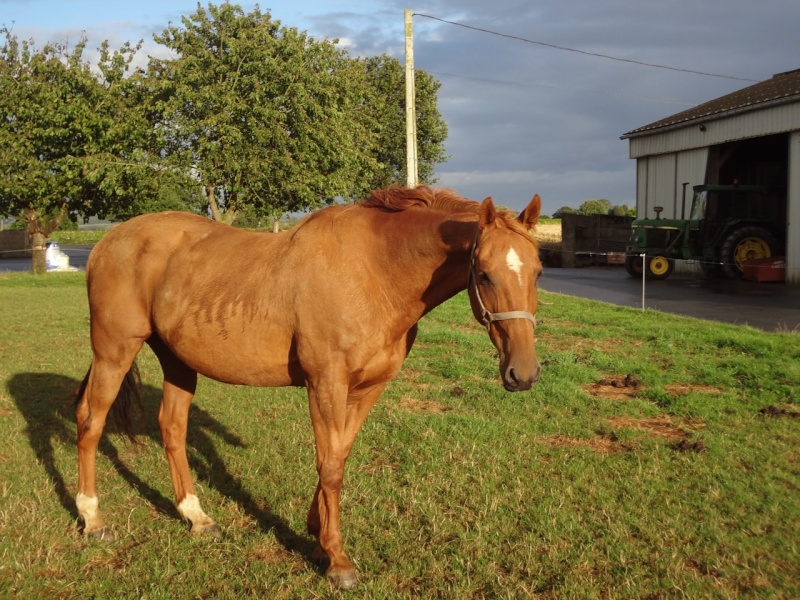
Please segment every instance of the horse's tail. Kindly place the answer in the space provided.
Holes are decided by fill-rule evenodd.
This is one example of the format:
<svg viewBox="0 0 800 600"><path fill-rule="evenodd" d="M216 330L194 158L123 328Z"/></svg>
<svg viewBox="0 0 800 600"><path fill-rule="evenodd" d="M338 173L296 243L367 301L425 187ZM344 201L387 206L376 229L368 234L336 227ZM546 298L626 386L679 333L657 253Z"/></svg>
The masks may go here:
<svg viewBox="0 0 800 600"><path fill-rule="evenodd" d="M116 427L134 443L139 443L135 434L135 425L136 417L144 414L141 393L141 379L137 365L135 361L125 376L110 411ZM91 365L84 378L75 391L75 406L81 401L85 391L91 371Z"/></svg>

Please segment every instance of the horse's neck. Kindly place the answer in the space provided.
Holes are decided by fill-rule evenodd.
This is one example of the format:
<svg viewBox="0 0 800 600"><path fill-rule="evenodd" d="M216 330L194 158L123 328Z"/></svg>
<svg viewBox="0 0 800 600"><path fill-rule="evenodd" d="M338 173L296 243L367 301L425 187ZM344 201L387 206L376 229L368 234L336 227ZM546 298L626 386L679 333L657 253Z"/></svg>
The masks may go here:
<svg viewBox="0 0 800 600"><path fill-rule="evenodd" d="M398 282L399 286L405 288L400 292L416 297L420 317L467 288L469 273L470 251L477 227L477 223L468 221L448 220L435 226L432 240L427 237L424 230L419 232L419 237L415 236L407 239L405 243L416 252L404 252L403 254L414 258L400 267L408 274L408 281Z"/></svg>

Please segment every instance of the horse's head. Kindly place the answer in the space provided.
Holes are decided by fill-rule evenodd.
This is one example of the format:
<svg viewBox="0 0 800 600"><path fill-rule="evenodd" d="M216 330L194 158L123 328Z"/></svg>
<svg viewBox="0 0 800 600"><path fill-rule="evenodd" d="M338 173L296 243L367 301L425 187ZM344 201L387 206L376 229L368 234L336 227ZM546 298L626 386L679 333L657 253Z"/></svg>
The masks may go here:
<svg viewBox="0 0 800 600"><path fill-rule="evenodd" d="M499 352L499 368L505 389L509 391L524 391L530 389L539 377L541 368L535 352L535 315L538 307L537 284L542 268L536 244L530 232L538 220L541 207L541 199L536 195L516 219L503 212L497 211L491 198L486 198L481 205L477 234L473 243L470 270L469 293L472 310L477 320L486 326L491 340Z"/></svg>

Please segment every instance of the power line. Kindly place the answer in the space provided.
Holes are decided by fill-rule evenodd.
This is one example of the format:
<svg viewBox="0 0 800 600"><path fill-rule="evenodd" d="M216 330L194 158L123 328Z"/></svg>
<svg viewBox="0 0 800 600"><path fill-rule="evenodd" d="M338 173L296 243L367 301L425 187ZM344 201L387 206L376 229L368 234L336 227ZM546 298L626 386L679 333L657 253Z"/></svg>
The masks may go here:
<svg viewBox="0 0 800 600"><path fill-rule="evenodd" d="M615 98L653 103L681 105L693 107L698 104L695 102L688 102L673 98L657 97L633 96L626 94L587 89L581 89L550 84L538 82L534 84L516 81L501 80L461 75L451 73L426 70L430 74L440 76L492 84L535 89L547 88L583 94L587 93Z"/></svg>
<svg viewBox="0 0 800 600"><path fill-rule="evenodd" d="M413 13L417 16L476 31L527 43L580 54L622 62L686 73L734 80L738 81L751 82L757 83L760 80L711 73L681 68L673 67L629 59L622 58L570 48L548 43L529 39L513 35L501 33L486 29L460 23L421 13Z"/></svg>

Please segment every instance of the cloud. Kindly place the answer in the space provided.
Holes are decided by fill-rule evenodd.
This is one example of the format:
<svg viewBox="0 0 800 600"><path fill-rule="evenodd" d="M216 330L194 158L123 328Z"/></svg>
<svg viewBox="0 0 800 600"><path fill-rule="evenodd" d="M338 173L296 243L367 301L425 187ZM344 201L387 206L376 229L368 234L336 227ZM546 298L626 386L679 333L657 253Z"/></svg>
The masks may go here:
<svg viewBox="0 0 800 600"><path fill-rule="evenodd" d="M414 4L415 67L429 71L442 83L439 106L450 131L445 151L452 158L436 170L439 182L477 200L489 195L512 208L521 209L535 192L542 194L545 213L590 199L606 198L615 203L633 204L635 194L635 162L628 158L628 144L618 139L623 133L746 86L748 82L700 75L625 62L636 61L759 80L800 67L800 36L796 32L800 16L798 0L727 0L722 8L719 3L684 0L631 4L629 0L573 0L569 2L517 0L490 3L483 0L421 0ZM30 33L44 42L56 35L74 40L83 29L66 27L79 22L92 40L110 39L112 47L145 39L144 56L164 51L152 41L152 34L196 10L196 0L141 0L136 3L71 3L39 2L6 1L7 14L34 15L17 26L38 26ZM284 25L307 31L313 38L337 39L351 54L368 56L386 53L403 60L405 0L307 0L272 0L267 10ZM534 44L510 36L623 59L615 60ZM483 32L426 18L424 14L495 32ZM61 23L53 25L50 13L61 10ZM248 13L255 3L241 3Z"/></svg>

